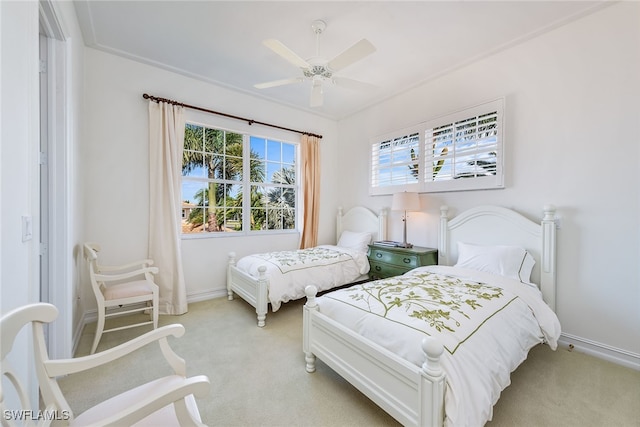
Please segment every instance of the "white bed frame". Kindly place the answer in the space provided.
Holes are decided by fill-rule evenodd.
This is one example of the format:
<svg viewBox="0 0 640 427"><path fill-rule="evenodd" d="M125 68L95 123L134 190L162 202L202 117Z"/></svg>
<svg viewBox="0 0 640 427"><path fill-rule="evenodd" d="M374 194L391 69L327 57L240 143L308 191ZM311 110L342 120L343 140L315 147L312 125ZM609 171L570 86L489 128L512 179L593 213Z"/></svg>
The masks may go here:
<svg viewBox="0 0 640 427"><path fill-rule="evenodd" d="M234 293L256 308L258 327L264 327L266 323L266 315L268 311L268 301L269 278L266 273L266 266L258 267L259 276L255 277L241 270L236 267L236 256L235 252L229 252L228 257L227 284L228 299L233 301ZM338 208L336 219L336 243L339 239L343 230L358 232L370 232L373 240L385 240L387 233L387 210L381 210L378 215L365 207L357 206L344 213L342 207Z"/></svg>
<svg viewBox="0 0 640 427"><path fill-rule="evenodd" d="M444 421L444 399L445 375L440 365L439 359L444 350L442 344L432 337L425 338L421 344L426 358L421 369L318 312L314 286L309 286L306 290L308 300L303 308L303 346L307 372L314 372L316 357L333 369L403 425L408 426L442 426ZM454 265L457 259L457 241L488 245L515 245L523 247L537 260L531 280L540 284L543 297L551 308L555 310L556 275L555 266L556 249L555 226L555 207L544 206L544 216L540 223L533 222L513 210L494 206L481 206L462 213L452 220L448 219L448 206L441 207L439 246L439 264L444 265Z"/></svg>

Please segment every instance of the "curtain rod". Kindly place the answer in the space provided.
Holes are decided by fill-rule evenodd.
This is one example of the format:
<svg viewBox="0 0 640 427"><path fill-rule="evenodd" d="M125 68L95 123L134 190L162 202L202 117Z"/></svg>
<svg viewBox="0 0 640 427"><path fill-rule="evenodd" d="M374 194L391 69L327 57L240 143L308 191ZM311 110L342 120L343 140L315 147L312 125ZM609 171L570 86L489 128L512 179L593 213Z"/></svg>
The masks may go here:
<svg viewBox="0 0 640 427"><path fill-rule="evenodd" d="M322 135L315 134L310 132L302 131L284 127L268 123L258 121L224 113L191 105L186 104L173 100L149 95L145 93L143 96L144 99L148 99L155 102L164 102L204 112L222 116L247 122L250 125L257 124L270 127L305 135L316 137L322 140Z"/></svg>

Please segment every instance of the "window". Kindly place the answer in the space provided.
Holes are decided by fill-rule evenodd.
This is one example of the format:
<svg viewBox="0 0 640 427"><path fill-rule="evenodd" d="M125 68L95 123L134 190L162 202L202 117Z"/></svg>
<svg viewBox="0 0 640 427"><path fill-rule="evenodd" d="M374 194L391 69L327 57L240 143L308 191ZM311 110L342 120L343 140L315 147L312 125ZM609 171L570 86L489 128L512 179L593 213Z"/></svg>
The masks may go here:
<svg viewBox="0 0 640 427"><path fill-rule="evenodd" d="M295 144L187 123L185 131L182 172L182 234L214 234L282 230L295 230L297 225L297 148Z"/></svg>
<svg viewBox="0 0 640 427"><path fill-rule="evenodd" d="M372 156L371 179L372 187L377 189L388 187L402 186L404 188L411 185L417 185L419 182L419 172L420 140L418 132L407 131L396 137L380 138L372 146Z"/></svg>
<svg viewBox="0 0 640 427"><path fill-rule="evenodd" d="M425 122L418 126L416 132L403 137L377 137L372 144L371 171L371 194L390 194L402 190L425 192L451 191L498 188L503 188L503 139L502 134L503 98ZM396 132L396 135L405 135L407 130Z"/></svg>
<svg viewBox="0 0 640 427"><path fill-rule="evenodd" d="M252 199L251 204L251 230L265 230L296 229L296 223L296 148L293 144L265 139L251 136L250 138L251 190Z"/></svg>

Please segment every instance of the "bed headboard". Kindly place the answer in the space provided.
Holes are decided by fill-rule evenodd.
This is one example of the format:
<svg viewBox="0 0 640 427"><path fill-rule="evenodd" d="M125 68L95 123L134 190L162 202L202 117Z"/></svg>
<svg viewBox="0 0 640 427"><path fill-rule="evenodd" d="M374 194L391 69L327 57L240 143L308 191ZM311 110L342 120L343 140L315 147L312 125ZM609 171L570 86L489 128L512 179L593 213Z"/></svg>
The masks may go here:
<svg viewBox="0 0 640 427"><path fill-rule="evenodd" d="M372 234L372 241L381 240L385 240L387 235L387 214L386 209L381 210L377 216L374 212L365 207L357 206L352 208L345 213L342 207L339 206L336 221L336 243L339 239L343 230L347 230L357 232L368 232Z"/></svg>
<svg viewBox="0 0 640 427"><path fill-rule="evenodd" d="M533 256L536 262L532 274L532 281L539 285L545 302L555 311L556 287L556 238L555 207L547 204L544 208L544 218L538 223L534 222L514 211L503 207L495 206L481 206L470 209L449 220L449 209L446 205L441 207L439 244L439 264L444 265L454 265L457 260L457 242L461 242L482 245L510 245L523 247Z"/></svg>

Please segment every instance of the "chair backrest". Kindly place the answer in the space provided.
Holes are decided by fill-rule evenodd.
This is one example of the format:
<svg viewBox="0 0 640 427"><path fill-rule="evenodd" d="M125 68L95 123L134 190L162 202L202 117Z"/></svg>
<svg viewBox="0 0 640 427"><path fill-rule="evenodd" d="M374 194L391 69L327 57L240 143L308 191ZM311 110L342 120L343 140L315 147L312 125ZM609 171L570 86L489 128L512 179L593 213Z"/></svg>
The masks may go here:
<svg viewBox="0 0 640 427"><path fill-rule="evenodd" d="M84 256L88 264L90 281L95 295L97 299L104 300L103 291L103 283L97 281L94 274L98 273L98 262L97 264L98 257L97 253L101 250L100 246L95 243L86 243L83 245L84 251Z"/></svg>
<svg viewBox="0 0 640 427"><path fill-rule="evenodd" d="M83 245L84 251L84 256L89 264L94 266L94 270L97 263L98 256L97 253L101 250L100 246L94 243L86 243Z"/></svg>
<svg viewBox="0 0 640 427"><path fill-rule="evenodd" d="M6 382L0 383L0 409L2 409L3 424L13 425L12 421L20 421L14 425L23 425L28 426L35 425L33 421L39 419L44 422L38 423L37 425L48 425L51 421L58 420L62 418L69 419L73 417L70 407L64 398L55 379L51 380L47 377L43 363L48 360L48 355L44 333L43 324L52 322L58 316L58 311L55 306L45 303L37 303L15 309L0 318L0 336L1 370L2 374L13 387L20 401L21 408L11 408L6 406L12 402L4 402L8 393L1 387ZM32 324L32 332L36 371L40 388L46 407L44 411L32 410L24 384L12 367L8 357L13 349L16 338L24 326Z"/></svg>

